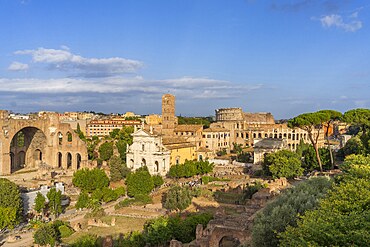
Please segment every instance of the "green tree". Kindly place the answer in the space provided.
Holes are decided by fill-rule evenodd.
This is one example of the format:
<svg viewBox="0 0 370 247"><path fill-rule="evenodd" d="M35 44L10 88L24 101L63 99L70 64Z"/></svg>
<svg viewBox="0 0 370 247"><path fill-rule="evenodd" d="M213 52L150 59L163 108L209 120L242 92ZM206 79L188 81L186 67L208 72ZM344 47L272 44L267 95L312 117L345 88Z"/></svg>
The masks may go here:
<svg viewBox="0 0 370 247"><path fill-rule="evenodd" d="M127 194L132 197L134 197L141 194L143 195L147 195L154 189L154 185L153 180L149 172L147 167L143 167L138 169L134 172L133 173L129 173L126 179L127 189Z"/></svg>
<svg viewBox="0 0 370 247"><path fill-rule="evenodd" d="M38 192L35 199L35 211L39 213L43 212L43 211L46 207L46 203L45 205L46 200L44 196L39 192Z"/></svg>
<svg viewBox="0 0 370 247"><path fill-rule="evenodd" d="M324 197L332 185L332 181L330 179L323 177L317 177L305 181L290 189L285 190L284 192L273 201L268 204L262 211L257 214L254 221L252 231L252 238L253 246L263 247L278 246L279 241L277 237L278 233L283 232L288 225L292 226L296 226L296 223L299 218L299 215L304 214L305 211L317 207L319 199Z"/></svg>
<svg viewBox="0 0 370 247"><path fill-rule="evenodd" d="M342 149L344 157L345 156L352 154L365 154L366 152L365 148L360 138L356 136L348 140L344 147Z"/></svg>
<svg viewBox="0 0 370 247"><path fill-rule="evenodd" d="M151 246L165 246L168 241L172 238L172 230L168 225L169 219L166 217L160 217L154 220L151 220L145 223L143 233L145 242Z"/></svg>
<svg viewBox="0 0 370 247"><path fill-rule="evenodd" d="M60 238L59 239L59 234L56 228L53 224L44 224L34 233L33 237L34 239L34 243L42 246L51 245L49 246L54 246L59 242Z"/></svg>
<svg viewBox="0 0 370 247"><path fill-rule="evenodd" d="M86 138L84 134L81 130L80 125L81 124L77 123L77 128L75 132L76 132L80 139L86 142Z"/></svg>
<svg viewBox="0 0 370 247"><path fill-rule="evenodd" d="M164 182L163 178L159 175L156 175L152 176L152 177L154 185L155 188L160 187Z"/></svg>
<svg viewBox="0 0 370 247"><path fill-rule="evenodd" d="M113 129L109 134L109 136L113 139L117 138L119 135L120 129Z"/></svg>
<svg viewBox="0 0 370 247"><path fill-rule="evenodd" d="M112 157L113 153L113 142L104 142L99 148L99 156L101 160L107 161Z"/></svg>
<svg viewBox="0 0 370 247"><path fill-rule="evenodd" d="M264 172L268 175L271 174L274 178L278 178L282 177L291 178L303 175L303 170L304 170L301 166L301 162L297 154L288 150L281 150L274 153L267 154L264 159L263 168Z"/></svg>
<svg viewBox="0 0 370 247"><path fill-rule="evenodd" d="M278 234L281 239L280 246L369 246L370 242L370 203L370 163L364 164L367 158L362 158L358 156L352 156L345 160L345 166L344 173L336 186L331 190L325 198L321 200L317 209L307 211L297 223L297 227L288 226L285 232Z"/></svg>
<svg viewBox="0 0 370 247"><path fill-rule="evenodd" d="M315 151L312 145L308 145L307 149L303 150L302 155L302 167L308 172L320 169L316 156ZM323 167L323 169L330 169L331 165L330 154L329 149L325 148L319 148L319 152Z"/></svg>
<svg viewBox="0 0 370 247"><path fill-rule="evenodd" d="M121 159L117 156L112 156L110 160L109 159L110 175L110 180L113 181L118 181L125 177L126 177L130 170L123 164Z"/></svg>
<svg viewBox="0 0 370 247"><path fill-rule="evenodd" d="M89 200L89 196L87 192L86 191L82 191L78 198L75 206L77 209L81 209L89 207L88 206Z"/></svg>
<svg viewBox="0 0 370 247"><path fill-rule="evenodd" d="M47 194L47 197L49 201L48 203L48 207L51 213L55 215L55 217L58 217L59 214L62 213L62 209L61 200L62 196L61 191L57 191L56 188L51 188Z"/></svg>
<svg viewBox="0 0 370 247"><path fill-rule="evenodd" d="M11 228L18 224L22 217L23 206L22 201L18 187L16 184L4 178L0 178L0 229L7 227Z"/></svg>
<svg viewBox="0 0 370 247"><path fill-rule="evenodd" d="M121 160L124 161L126 160L126 157L127 145L126 141L122 140L118 140L115 145L116 145L116 147L120 155Z"/></svg>
<svg viewBox="0 0 370 247"><path fill-rule="evenodd" d="M341 120L343 116L344 115L340 112L333 110L322 110L318 112L321 113L327 114L328 118L326 122L324 122L324 127L326 127L325 136L327 140L328 148L330 157L331 167L333 170L334 166L334 161L333 154L331 148L330 142L329 135L330 126L332 125L334 121Z"/></svg>
<svg viewBox="0 0 370 247"><path fill-rule="evenodd" d="M329 121L330 117L329 115L324 113L319 112L315 112L313 113L305 113L298 116L288 121L288 127L293 128L299 128L306 131L311 142L315 150L316 156L320 169L321 172L323 172L322 163L321 161L317 143L320 135L320 132L323 126L323 123L325 123Z"/></svg>
<svg viewBox="0 0 370 247"><path fill-rule="evenodd" d="M188 187L185 187L175 186L171 188L170 189L165 195L163 206L165 208L169 210L179 210L181 211L185 209L191 204L192 196L191 192Z"/></svg>
<svg viewBox="0 0 370 247"><path fill-rule="evenodd" d="M370 127L370 109L364 109L358 108L360 109L356 109L350 110L344 113L343 119L348 123L352 124L352 126L360 128L361 132L360 130L359 136L363 144L364 148L366 151L366 153L370 153L370 135L369 131Z"/></svg>
<svg viewBox="0 0 370 247"><path fill-rule="evenodd" d="M79 187L79 188L88 192L92 192L97 189L101 189L105 187L108 187L109 183L109 179L104 170L98 169L100 168L95 168L90 170L86 168L85 168L75 172L73 176L72 182L74 186Z"/></svg>

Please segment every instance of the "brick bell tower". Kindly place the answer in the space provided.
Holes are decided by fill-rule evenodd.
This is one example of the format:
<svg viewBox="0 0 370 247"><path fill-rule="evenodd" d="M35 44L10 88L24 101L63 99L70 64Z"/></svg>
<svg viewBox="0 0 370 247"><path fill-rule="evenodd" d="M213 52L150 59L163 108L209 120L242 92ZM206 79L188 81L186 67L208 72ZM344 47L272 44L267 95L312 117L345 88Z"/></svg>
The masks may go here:
<svg viewBox="0 0 370 247"><path fill-rule="evenodd" d="M177 119L175 115L175 96L170 94L164 94L162 97L162 134L165 136L173 136L174 134L174 129L176 125Z"/></svg>

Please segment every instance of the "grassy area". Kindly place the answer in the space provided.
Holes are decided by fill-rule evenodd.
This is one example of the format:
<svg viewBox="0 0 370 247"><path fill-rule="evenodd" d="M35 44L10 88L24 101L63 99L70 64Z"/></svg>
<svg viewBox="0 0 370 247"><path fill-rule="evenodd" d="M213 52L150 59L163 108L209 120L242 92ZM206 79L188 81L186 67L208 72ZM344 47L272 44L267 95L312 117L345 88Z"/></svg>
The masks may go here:
<svg viewBox="0 0 370 247"><path fill-rule="evenodd" d="M91 234L99 236L109 236L107 235L117 236L121 233L126 233L132 231L141 231L145 222L148 220L146 219L138 218L134 218L114 216L116 220L115 226L107 227L91 227L90 229L81 231L80 232L76 232L69 237L62 240L65 243L70 244L77 240L80 237L87 234ZM104 222L110 224L113 216L107 216L100 218Z"/></svg>
<svg viewBox="0 0 370 247"><path fill-rule="evenodd" d="M226 192L225 192L218 191L214 192L214 197L217 202L229 204L237 204L243 200L243 194L239 194Z"/></svg>

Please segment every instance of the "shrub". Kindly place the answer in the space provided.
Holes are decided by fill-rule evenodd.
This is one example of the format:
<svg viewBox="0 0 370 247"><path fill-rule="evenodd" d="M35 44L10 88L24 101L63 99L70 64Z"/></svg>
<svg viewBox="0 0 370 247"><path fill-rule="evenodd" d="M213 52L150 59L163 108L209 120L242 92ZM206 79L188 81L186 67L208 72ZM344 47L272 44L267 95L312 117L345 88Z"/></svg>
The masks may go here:
<svg viewBox="0 0 370 247"><path fill-rule="evenodd" d="M109 179L108 177L103 170L96 168L95 168L91 170L85 168L80 170L79 170L74 173L72 181L73 185L79 188L88 192L92 192L97 189L101 189L105 187L108 187L109 183Z"/></svg>
<svg viewBox="0 0 370 247"><path fill-rule="evenodd" d="M18 187L16 184L4 178L0 178L0 229L7 227L11 228L18 224L22 217L23 204Z"/></svg>
<svg viewBox="0 0 370 247"><path fill-rule="evenodd" d="M59 243L60 238L59 237L59 233L54 225L49 223L50 224L45 224L41 225L39 229L35 232L33 236L34 240L34 244L35 243L42 246L46 245L55 246L58 241Z"/></svg>
<svg viewBox="0 0 370 247"><path fill-rule="evenodd" d="M119 187L115 189L115 193L116 193L118 197L124 196L126 193L126 191L124 187Z"/></svg>
<svg viewBox="0 0 370 247"><path fill-rule="evenodd" d="M190 161L186 160L184 164L177 165L173 166L171 166L168 175L169 177L176 178L187 177L185 178L191 177L197 175L201 175L212 172L214 167L213 163L209 163L208 161Z"/></svg>
<svg viewBox="0 0 370 247"><path fill-rule="evenodd" d="M163 207L169 210L179 210L181 211L185 209L191 204L192 196L192 195L188 187L173 186L164 196L164 200Z"/></svg>
<svg viewBox="0 0 370 247"><path fill-rule="evenodd" d="M103 198L102 198L105 203L117 200L118 196L115 191L115 190L108 188L103 188L102 190L103 194Z"/></svg>
<svg viewBox="0 0 370 247"><path fill-rule="evenodd" d="M74 233L74 230L69 227L65 225L62 225L58 227L59 233L60 231L60 236L61 238L65 238L68 237Z"/></svg>
<svg viewBox="0 0 370 247"><path fill-rule="evenodd" d="M126 180L127 188L127 194L132 197L136 197L138 195L147 195L154 189L154 185L153 180L146 166L137 170L133 173L131 173L127 176Z"/></svg>
<svg viewBox="0 0 370 247"><path fill-rule="evenodd" d="M156 175L152 176L152 177L155 189L156 188L157 188L161 186L162 184L163 186L164 181L162 177L159 175Z"/></svg>
<svg viewBox="0 0 370 247"><path fill-rule="evenodd" d="M93 247L98 246L97 236L93 235L83 235L83 236L77 239L72 245L72 247Z"/></svg>
<svg viewBox="0 0 370 247"><path fill-rule="evenodd" d="M80 209L87 208L88 206L89 201L89 197L88 193L83 191L79 196L76 203L75 207L78 209Z"/></svg>

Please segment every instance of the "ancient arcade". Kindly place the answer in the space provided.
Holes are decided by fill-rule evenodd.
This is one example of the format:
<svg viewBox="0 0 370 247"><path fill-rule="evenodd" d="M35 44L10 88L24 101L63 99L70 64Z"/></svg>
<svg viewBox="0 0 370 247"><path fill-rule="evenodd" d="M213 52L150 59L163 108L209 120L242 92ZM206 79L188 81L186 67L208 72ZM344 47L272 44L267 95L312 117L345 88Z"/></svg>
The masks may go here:
<svg viewBox="0 0 370 247"><path fill-rule="evenodd" d="M57 113L45 113L41 116L34 119L25 120L21 119L13 119L8 117L8 111L0 110L0 124L1 128L0 139L0 175L7 175L23 168L38 168L42 166L53 168L58 168L76 170L87 165L88 158L86 145L70 127L69 124L59 123L59 118Z"/></svg>

